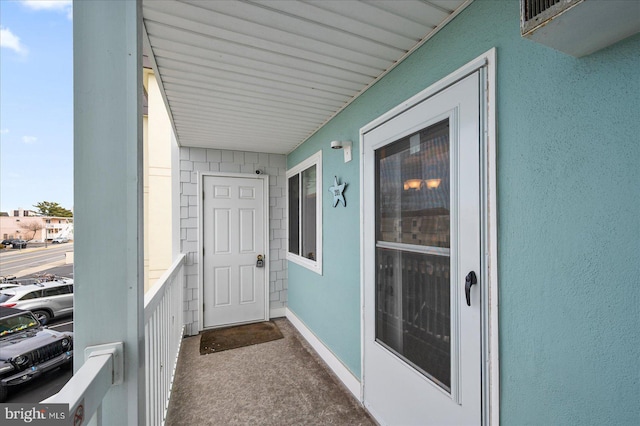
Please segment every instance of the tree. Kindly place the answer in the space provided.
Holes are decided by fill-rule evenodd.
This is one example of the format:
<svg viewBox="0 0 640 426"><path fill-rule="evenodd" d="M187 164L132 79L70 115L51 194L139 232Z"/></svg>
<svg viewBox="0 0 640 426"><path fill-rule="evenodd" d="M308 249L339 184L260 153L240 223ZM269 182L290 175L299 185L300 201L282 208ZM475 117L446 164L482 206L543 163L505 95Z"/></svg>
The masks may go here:
<svg viewBox="0 0 640 426"><path fill-rule="evenodd" d="M36 233L44 227L41 221L37 220L39 221L31 221L18 224L20 228L33 233L30 238L24 238L28 241L31 241L35 236Z"/></svg>
<svg viewBox="0 0 640 426"><path fill-rule="evenodd" d="M64 208L57 203L54 202L42 201L33 206L38 209L38 213L45 216L62 217L73 217L73 213L69 210Z"/></svg>

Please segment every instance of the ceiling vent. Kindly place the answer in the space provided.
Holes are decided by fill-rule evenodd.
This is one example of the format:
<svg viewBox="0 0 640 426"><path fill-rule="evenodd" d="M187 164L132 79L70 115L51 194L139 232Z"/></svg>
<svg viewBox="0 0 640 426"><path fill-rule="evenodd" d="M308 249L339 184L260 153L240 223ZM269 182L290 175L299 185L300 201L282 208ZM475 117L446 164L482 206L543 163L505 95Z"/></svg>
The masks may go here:
<svg viewBox="0 0 640 426"><path fill-rule="evenodd" d="M608 46L634 34L640 32L640 1L631 0L521 0L521 32L522 36L576 57L581 57L592 53Z"/></svg>

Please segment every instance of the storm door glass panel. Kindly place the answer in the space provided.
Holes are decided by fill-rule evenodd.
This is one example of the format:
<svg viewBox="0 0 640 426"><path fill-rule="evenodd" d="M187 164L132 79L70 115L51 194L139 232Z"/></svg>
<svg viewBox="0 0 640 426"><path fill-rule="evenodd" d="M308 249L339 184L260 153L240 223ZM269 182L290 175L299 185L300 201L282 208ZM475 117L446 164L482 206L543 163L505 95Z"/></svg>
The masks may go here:
<svg viewBox="0 0 640 426"><path fill-rule="evenodd" d="M450 184L449 121L445 120L376 150L376 159L376 341L448 392L451 388L450 251Z"/></svg>
<svg viewBox="0 0 640 426"><path fill-rule="evenodd" d="M300 255L312 260L316 260L316 194L317 190L316 181L316 167L315 165L305 170L301 173L302 177L302 219L301 223L302 237L302 250Z"/></svg>
<svg viewBox="0 0 640 426"><path fill-rule="evenodd" d="M300 176L297 174L288 179L289 224L289 252L298 255L300 254L299 248L300 246L299 221L299 212L300 214L299 202L300 198L299 193L300 190L299 185Z"/></svg>

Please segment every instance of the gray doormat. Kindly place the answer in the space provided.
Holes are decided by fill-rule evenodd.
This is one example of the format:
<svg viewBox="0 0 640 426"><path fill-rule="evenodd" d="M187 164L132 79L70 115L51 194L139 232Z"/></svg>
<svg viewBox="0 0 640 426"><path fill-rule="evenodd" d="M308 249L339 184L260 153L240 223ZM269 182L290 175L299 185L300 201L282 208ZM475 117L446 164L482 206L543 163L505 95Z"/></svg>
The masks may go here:
<svg viewBox="0 0 640 426"><path fill-rule="evenodd" d="M200 354L202 355L219 352L226 350L263 343L283 338L283 335L275 323L270 321L211 330L202 333L200 343Z"/></svg>

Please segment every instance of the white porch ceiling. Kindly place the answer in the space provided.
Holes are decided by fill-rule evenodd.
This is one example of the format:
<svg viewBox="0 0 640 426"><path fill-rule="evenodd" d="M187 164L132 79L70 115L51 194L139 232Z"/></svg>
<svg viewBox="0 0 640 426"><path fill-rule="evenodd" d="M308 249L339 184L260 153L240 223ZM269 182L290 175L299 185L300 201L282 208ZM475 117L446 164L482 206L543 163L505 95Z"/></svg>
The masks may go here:
<svg viewBox="0 0 640 426"><path fill-rule="evenodd" d="M143 0L143 21L148 36L145 43L152 55L179 144L186 146L286 154L290 152L460 12L472 0L312 0L304 1L282 0Z"/></svg>

